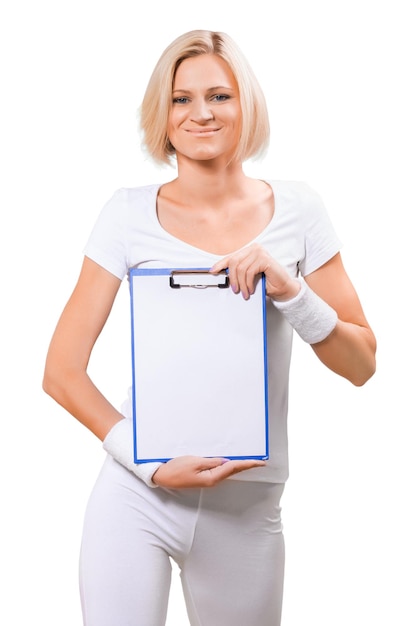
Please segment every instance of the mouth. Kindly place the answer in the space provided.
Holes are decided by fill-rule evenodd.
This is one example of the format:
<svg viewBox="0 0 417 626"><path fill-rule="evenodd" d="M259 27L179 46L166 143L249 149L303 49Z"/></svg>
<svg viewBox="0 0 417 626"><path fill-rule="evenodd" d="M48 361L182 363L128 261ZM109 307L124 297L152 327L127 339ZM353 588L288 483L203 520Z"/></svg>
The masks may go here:
<svg viewBox="0 0 417 626"><path fill-rule="evenodd" d="M186 132L196 137L207 137L215 135L220 129L221 128L205 128L201 129L186 129Z"/></svg>

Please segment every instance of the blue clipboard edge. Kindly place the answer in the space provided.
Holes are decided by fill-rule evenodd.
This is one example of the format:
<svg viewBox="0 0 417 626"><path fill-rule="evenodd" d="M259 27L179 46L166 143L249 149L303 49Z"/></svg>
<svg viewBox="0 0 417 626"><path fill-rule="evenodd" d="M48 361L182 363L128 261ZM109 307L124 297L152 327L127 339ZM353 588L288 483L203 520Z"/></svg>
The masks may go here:
<svg viewBox="0 0 417 626"><path fill-rule="evenodd" d="M135 464L139 464L155 462L168 462L173 457L165 458L160 458L138 459L137 443L136 408L135 369L134 338L133 283L131 277L137 275L143 276L162 275L169 275L174 271L209 271L210 268L180 267L173 267L169 268L131 268L129 271L129 280L131 323L131 348L132 370L132 404L133 418L134 460ZM221 457L230 460L242 460L246 459L263 460L269 460L269 413L268 390L268 365L267 342L266 290L266 282L265 275L261 274L261 279L263 295L262 302L264 341L264 390L265 420L265 455L245 456L227 456ZM206 457L209 458L217 458L215 457Z"/></svg>

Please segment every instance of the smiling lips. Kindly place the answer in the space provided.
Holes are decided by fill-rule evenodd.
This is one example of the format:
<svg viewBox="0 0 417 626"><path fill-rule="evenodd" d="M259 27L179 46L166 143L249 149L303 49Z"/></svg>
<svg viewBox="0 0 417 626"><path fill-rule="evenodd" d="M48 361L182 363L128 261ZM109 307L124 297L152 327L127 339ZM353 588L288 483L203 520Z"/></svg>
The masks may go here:
<svg viewBox="0 0 417 626"><path fill-rule="evenodd" d="M202 129L186 129L186 132L191 134L197 137L201 136L202 137L206 137L211 136L218 132L221 128L204 128Z"/></svg>

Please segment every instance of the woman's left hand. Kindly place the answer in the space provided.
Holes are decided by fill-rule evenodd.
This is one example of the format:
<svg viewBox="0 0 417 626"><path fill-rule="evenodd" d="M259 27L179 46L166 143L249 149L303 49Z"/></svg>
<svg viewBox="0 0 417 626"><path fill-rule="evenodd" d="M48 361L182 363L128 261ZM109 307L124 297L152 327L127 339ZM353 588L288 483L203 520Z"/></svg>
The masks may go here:
<svg viewBox="0 0 417 626"><path fill-rule="evenodd" d="M299 282L290 276L286 270L260 245L255 243L242 249L231 255L225 257L214 265L210 271L215 274L228 267L230 286L235 293L241 293L244 299L249 299L255 290L256 282L260 274L264 273L266 280L266 294L273 299L285 301L294 297L298 292L300 288Z"/></svg>
<svg viewBox="0 0 417 626"><path fill-rule="evenodd" d="M325 340L311 346L322 362L330 369L357 385L363 385L375 372L375 359L376 343L374 335L366 319L356 292L343 266L340 253L336 253L333 257L313 272L305 277L305 281L312 290L335 310L338 316L338 321L335 329ZM298 280L289 276L288 272L259 244L253 244L222 259L213 266L210 271L216 273L228 268L231 288L237 293L241 292L246 300L253 294L259 274L264 273L266 278L266 294L274 300L285 301L296 296L300 288Z"/></svg>

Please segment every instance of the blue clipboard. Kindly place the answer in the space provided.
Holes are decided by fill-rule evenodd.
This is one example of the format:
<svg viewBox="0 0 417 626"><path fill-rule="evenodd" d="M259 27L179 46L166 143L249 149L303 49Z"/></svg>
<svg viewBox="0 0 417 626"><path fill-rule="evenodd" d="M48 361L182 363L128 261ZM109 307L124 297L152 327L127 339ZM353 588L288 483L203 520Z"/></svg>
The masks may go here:
<svg viewBox="0 0 417 626"><path fill-rule="evenodd" d="M164 461L183 455L210 457L267 459L269 454L265 277L261 276L253 295L248 301L230 289L227 271L214 276L205 268L173 268L141 269L133 268L129 274L131 303L132 375L134 439L134 459L136 463Z"/></svg>

